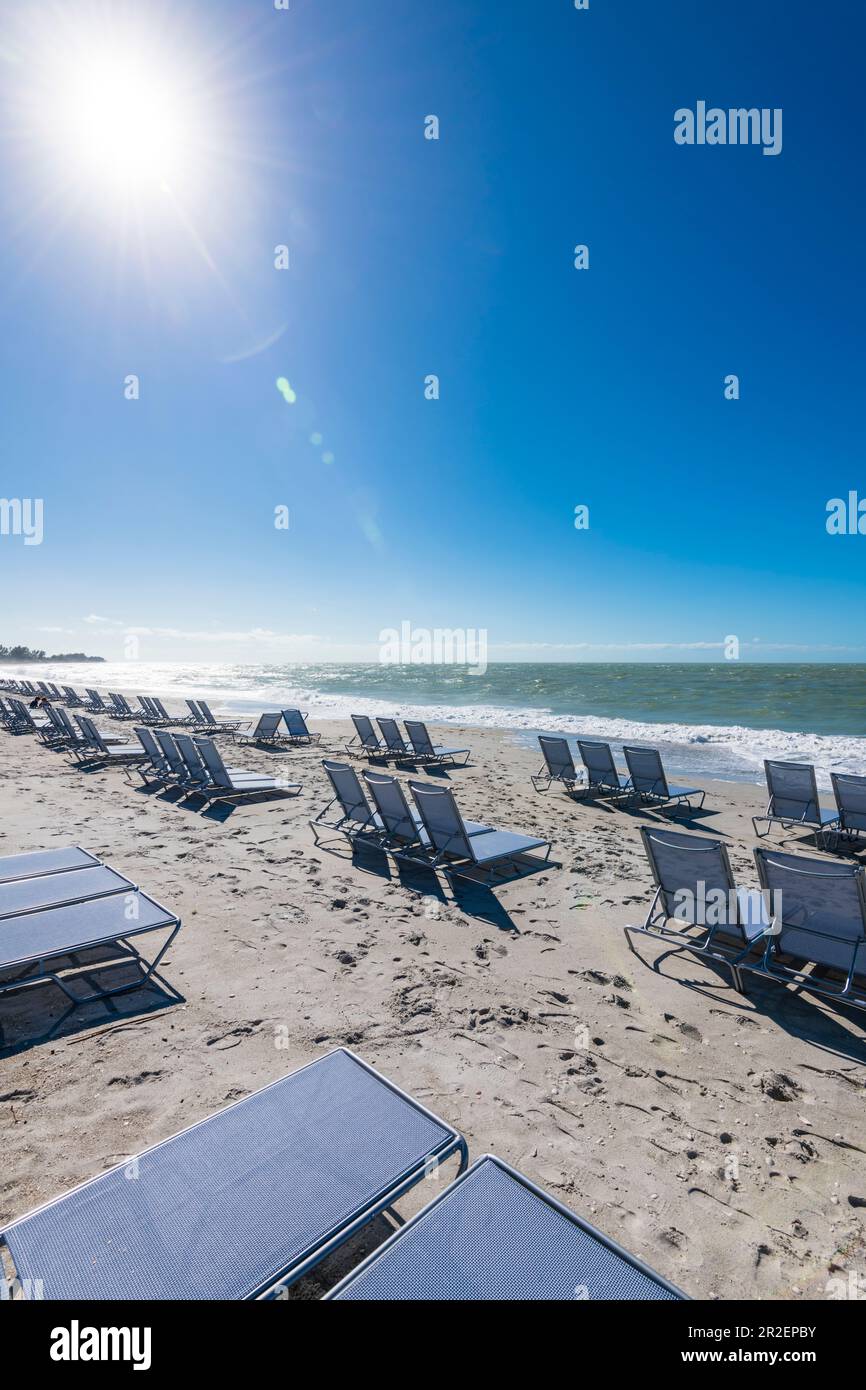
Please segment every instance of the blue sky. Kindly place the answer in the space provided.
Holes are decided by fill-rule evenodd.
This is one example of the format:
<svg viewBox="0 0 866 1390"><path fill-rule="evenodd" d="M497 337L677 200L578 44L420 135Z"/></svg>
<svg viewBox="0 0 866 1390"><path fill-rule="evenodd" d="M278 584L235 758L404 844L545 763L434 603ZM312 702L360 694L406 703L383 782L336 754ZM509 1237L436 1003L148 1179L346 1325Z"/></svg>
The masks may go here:
<svg viewBox="0 0 866 1390"><path fill-rule="evenodd" d="M6 2L0 65L4 69L0 169L9 215L0 231L2 496L45 499L43 544L0 534L1 640L121 657L124 635L137 632L143 659L254 661L370 657L385 627L486 629L493 659L716 659L728 633L763 659L861 659L866 537L826 534L827 500L865 487L862 411L863 384L862 9L838 0L736 0L714 7L683 0L594 0L581 12L568 0L369 0L293 0L287 13L265 0ZM154 55L159 81L182 96L181 158L166 187L108 184L73 142L56 65L73 65L109 31L113 51ZM673 138L675 109L709 105L783 108L784 149L773 159L754 147L678 147ZM590 246L590 270L573 269L575 244ZM590 530L574 530L575 505L590 507ZM740 376L740 400L723 398L728 373ZM440 400L424 399L427 374L440 376ZM274 247L289 246L290 269L274 269ZM428 115L440 118L440 140L423 139ZM123 396L128 375L139 376L140 399ZM273 526L278 505L290 508L289 530Z"/></svg>

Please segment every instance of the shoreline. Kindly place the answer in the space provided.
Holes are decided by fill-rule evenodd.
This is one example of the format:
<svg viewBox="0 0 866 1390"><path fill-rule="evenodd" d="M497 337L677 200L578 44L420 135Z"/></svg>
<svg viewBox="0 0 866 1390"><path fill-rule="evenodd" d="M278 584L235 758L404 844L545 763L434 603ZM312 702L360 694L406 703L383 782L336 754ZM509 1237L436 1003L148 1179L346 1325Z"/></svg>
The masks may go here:
<svg viewBox="0 0 866 1390"><path fill-rule="evenodd" d="M472 1155L496 1151L695 1298L822 1298L835 1263L860 1268L866 1256L862 1211L863 1031L857 1013L760 981L738 996L726 972L640 937L632 952L622 927L643 919L653 892L639 826L663 823L658 814L573 802L558 790L536 795L529 780L541 759L499 732L447 725L430 732L472 748L470 765L447 775L464 815L554 838L554 866L490 890L397 871L393 861L353 857L341 839L316 849L308 823L330 799L320 760L341 755L350 725L310 720L325 733L321 747L276 753L238 748L243 766L271 774L276 767L304 784L300 798L241 807L222 819L129 784L117 768L84 775L31 738L0 734L0 854L78 843L129 875L184 923L161 969L184 1002L170 1004L156 986L76 1011L53 1038L44 1034L64 1010L50 986L2 1002L4 1174L0 1186L0 1223L26 1211L336 1046L347 1045L467 1135ZM738 883L754 883L750 816L763 807L754 786L707 780L707 812L682 828L725 838ZM295 1298L317 1297L358 1254L355 1246L296 1289ZM816 851L796 835L784 845L808 856Z"/></svg>

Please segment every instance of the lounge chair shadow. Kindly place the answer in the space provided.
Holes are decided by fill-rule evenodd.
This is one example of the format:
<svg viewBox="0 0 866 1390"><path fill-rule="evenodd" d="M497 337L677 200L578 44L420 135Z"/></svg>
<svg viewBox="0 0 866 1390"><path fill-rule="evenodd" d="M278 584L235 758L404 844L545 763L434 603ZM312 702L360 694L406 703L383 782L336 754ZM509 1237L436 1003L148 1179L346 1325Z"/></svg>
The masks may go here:
<svg viewBox="0 0 866 1390"><path fill-rule="evenodd" d="M235 813L248 807L259 807L263 805L276 804L295 799L298 793L280 789L275 791L270 789L255 795L243 795L235 800L230 793L218 800L212 800L195 793L187 797L187 803L197 802L197 805L184 807L199 812L203 818L223 824Z"/></svg>
<svg viewBox="0 0 866 1390"><path fill-rule="evenodd" d="M497 898L488 884L461 876L461 878L451 877L451 886L455 903L466 915L482 921L499 930L519 935L520 929Z"/></svg>
<svg viewBox="0 0 866 1390"><path fill-rule="evenodd" d="M649 818L654 823L674 829L684 827L697 830L703 828L705 822L711 822L721 813L711 807L694 808L690 810L674 809L666 811L660 808L644 804L623 804L620 809L630 816Z"/></svg>
<svg viewBox="0 0 866 1390"><path fill-rule="evenodd" d="M72 1004L61 990L50 984L22 989L21 993L10 992L5 995L3 1015L0 1025L0 1059L11 1057L48 1042L71 1038L111 1024L132 1026L135 1021L187 1001L157 970L141 988L111 997L77 1005ZM116 967L106 966L105 951L99 953L99 981L103 986L109 973L112 987L132 983L140 969L124 956L119 955ZM94 986L87 969L87 956L94 958L95 954L82 952L70 958L85 967L70 987L74 990L77 983L84 993Z"/></svg>
<svg viewBox="0 0 866 1390"><path fill-rule="evenodd" d="M744 972L747 994L740 994L735 989L730 971L724 964L705 957L697 957L675 944L665 949L653 960L648 960L637 948L632 935L628 933L629 946L637 959L656 974L716 1003L723 1002L746 1017L770 1019L786 1032L817 1049L859 1064L866 1064L866 1035L859 1039L835 1019L837 1014L863 1029L863 1012L840 1001L809 997L808 985L794 985L772 981ZM699 979L666 972L661 967L671 959L703 969L718 978L718 983L707 985Z"/></svg>

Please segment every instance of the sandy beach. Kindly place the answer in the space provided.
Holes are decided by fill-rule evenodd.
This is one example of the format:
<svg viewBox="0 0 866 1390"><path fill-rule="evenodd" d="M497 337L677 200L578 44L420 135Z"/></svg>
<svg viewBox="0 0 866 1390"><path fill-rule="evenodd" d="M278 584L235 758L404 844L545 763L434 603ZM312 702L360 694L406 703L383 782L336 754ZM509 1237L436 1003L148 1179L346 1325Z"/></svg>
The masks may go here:
<svg viewBox="0 0 866 1390"><path fill-rule="evenodd" d="M473 1156L496 1151L698 1300L827 1298L828 1281L863 1265L866 1192L862 1014L755 980L739 995L726 972L638 936L631 951L622 926L642 920L652 892L638 827L662 818L651 812L575 803L558 790L539 796L529 781L542 759L506 733L472 728L431 731L473 750L469 767L445 773L465 815L554 838L557 864L492 890L418 870L400 870L382 854L353 851L340 836L315 847L309 823L330 798L320 759L341 754L350 727L313 721L324 737L318 749L238 750L231 761L303 782L300 797L211 811L129 781L120 769L82 773L34 739L0 733L0 854L79 844L122 871L181 916L183 927L161 969L183 1000L175 1003L156 985L61 1017L66 1005L53 986L4 998L0 1015L1 1224L340 1044L349 1046L465 1134ZM707 780L707 810L684 821L690 828L725 837L738 882L754 883L752 815L762 808L761 787ZM384 1233L378 1226L293 1291L293 1297L315 1298ZM403 1209L412 1211L430 1195L423 1183ZM787 847L815 852L806 837L793 835Z"/></svg>

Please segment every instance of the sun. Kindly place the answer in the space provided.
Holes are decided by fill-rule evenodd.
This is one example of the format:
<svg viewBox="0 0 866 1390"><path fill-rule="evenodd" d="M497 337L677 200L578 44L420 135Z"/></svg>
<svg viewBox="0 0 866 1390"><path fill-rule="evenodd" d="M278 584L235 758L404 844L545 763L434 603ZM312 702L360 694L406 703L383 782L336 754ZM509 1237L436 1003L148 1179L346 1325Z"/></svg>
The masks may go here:
<svg viewBox="0 0 866 1390"><path fill-rule="evenodd" d="M54 126L71 170L111 189L142 192L170 185L180 176L190 157L195 115L186 107L178 82L152 59L120 48L96 52L58 72Z"/></svg>

